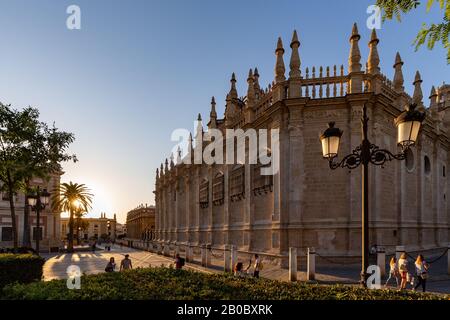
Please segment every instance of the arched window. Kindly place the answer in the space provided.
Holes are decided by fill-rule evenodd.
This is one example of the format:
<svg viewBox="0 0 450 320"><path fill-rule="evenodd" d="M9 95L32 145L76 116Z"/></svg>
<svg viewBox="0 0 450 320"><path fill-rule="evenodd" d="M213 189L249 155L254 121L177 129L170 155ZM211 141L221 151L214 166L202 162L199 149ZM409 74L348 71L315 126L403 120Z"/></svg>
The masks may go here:
<svg viewBox="0 0 450 320"><path fill-rule="evenodd" d="M412 172L414 169L415 164L414 163L414 156L413 152L409 149L407 149L405 153L405 165L408 172Z"/></svg>
<svg viewBox="0 0 450 320"><path fill-rule="evenodd" d="M203 179L199 187L199 199L200 207L203 208L207 208L209 204L209 182L207 179Z"/></svg>
<svg viewBox="0 0 450 320"><path fill-rule="evenodd" d="M217 206L218 205L222 205L224 201L224 175L222 172L218 172L214 178L213 183L213 196L212 194L213 200L213 204Z"/></svg>
<svg viewBox="0 0 450 320"><path fill-rule="evenodd" d="M230 174L229 185L230 200L233 202L235 201L239 201L245 198L245 168L242 164L238 166L234 167Z"/></svg>
<svg viewBox="0 0 450 320"><path fill-rule="evenodd" d="M430 175L431 171L431 165L430 160L428 156L424 156L424 172L426 175Z"/></svg>
<svg viewBox="0 0 450 320"><path fill-rule="evenodd" d="M266 167L270 167L270 163L269 165L263 165L259 163L253 166L253 192L255 196L268 193L273 191L273 175L265 175L261 174L262 168Z"/></svg>

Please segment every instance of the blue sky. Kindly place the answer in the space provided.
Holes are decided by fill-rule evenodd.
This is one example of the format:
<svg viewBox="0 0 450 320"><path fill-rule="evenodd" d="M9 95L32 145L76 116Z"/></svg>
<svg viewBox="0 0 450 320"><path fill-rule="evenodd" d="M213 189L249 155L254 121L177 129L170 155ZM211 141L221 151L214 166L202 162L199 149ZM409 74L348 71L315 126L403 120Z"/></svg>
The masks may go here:
<svg viewBox="0 0 450 320"><path fill-rule="evenodd" d="M191 0L187 1L51 0L32 1L18 0L0 0L0 39L2 46L0 53L0 101L20 108L30 105L39 107L43 121L54 122L59 128L75 133L76 141L71 148L81 161L75 164L66 164L63 180L86 183L96 195L91 216L98 216L101 211L118 214L119 220L124 221L127 211L141 203L154 203L153 193L155 170L169 153L174 144L169 138L175 128L191 129L199 111L206 120L209 113L211 95L216 97L218 112L222 115L231 73L236 71L238 94L245 95L248 69L257 66L260 73L260 82L264 87L273 80L274 53L277 37L283 38L286 51L285 60L287 67L290 54L289 45L294 28L299 32L302 67L341 64L346 68L349 49L348 40L353 22L357 22L361 36L360 46L364 62L367 56L370 31L366 28L367 6L375 2L360 0L326 1L259 1L255 0L235 1ZM378 31L381 71L392 78L395 53L399 51L404 62L405 88L412 94L414 72L419 69L422 75L424 96L428 97L431 86L450 81L450 67L446 64L445 51L438 45L432 52L424 48L415 53L412 42L422 22L438 21L442 15L436 6L429 14L422 5L414 15L404 17L402 23L388 22ZM71 3L81 7L81 30L67 30L66 25L66 9Z"/></svg>

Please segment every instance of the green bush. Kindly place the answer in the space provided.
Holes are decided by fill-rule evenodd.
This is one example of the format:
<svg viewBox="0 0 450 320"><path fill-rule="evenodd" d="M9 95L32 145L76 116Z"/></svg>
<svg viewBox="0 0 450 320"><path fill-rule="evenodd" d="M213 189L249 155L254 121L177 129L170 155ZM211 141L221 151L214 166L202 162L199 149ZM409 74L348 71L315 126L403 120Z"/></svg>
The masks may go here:
<svg viewBox="0 0 450 320"><path fill-rule="evenodd" d="M17 299L34 300L38 299L65 300L120 300L135 299L139 300L154 299L171 300L175 299L218 300L231 300L235 299L250 300L262 299L275 300L380 300L388 299L409 300L449 299L448 297L438 295L417 293L409 291L398 292L391 290L371 290L353 286L333 285L335 286L283 282L264 279L245 279L223 274L213 275L190 271L162 268L148 268L146 269L138 269L117 273L106 273L83 276L81 280L81 289L68 290L66 284L66 280L56 280L27 284L18 284L6 286L1 293L1 299Z"/></svg>
<svg viewBox="0 0 450 320"><path fill-rule="evenodd" d="M45 260L41 257L36 255L30 254L0 254L0 288L4 287L5 285L18 282L19 283L28 283L42 279L43 267Z"/></svg>

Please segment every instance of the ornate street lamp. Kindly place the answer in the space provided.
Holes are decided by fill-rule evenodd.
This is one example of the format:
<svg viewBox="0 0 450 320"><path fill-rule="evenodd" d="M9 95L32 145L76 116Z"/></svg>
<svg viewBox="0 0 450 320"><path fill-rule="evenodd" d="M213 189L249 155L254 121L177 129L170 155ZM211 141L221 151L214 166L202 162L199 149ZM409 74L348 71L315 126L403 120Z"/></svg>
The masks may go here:
<svg viewBox="0 0 450 320"><path fill-rule="evenodd" d="M45 207L49 204L50 200L50 192L49 194L45 188L42 192L39 186L37 188L36 194L32 193L27 196L28 201L28 205L30 206L32 210L36 212L36 216L37 220L36 225L36 252L39 256L39 249L40 251L39 245L40 239L42 234L40 228L40 212L45 209Z"/></svg>
<svg viewBox="0 0 450 320"><path fill-rule="evenodd" d="M351 154L347 155L339 162L334 162L338 154L340 141L343 131L334 127L334 122L329 122L329 127L320 137L322 147L323 157L328 159L330 168L335 169L341 167L343 168L354 169L362 164L362 259L361 284L366 286L369 251L369 227L368 220L369 214L368 197L369 193L368 186L368 167L369 163L376 165L383 165L386 161L397 160L404 160L408 149L416 144L417 139L425 114L415 109L416 104L410 104L395 120L398 132L397 143L401 148L401 152L397 154L393 154L389 150L381 149L377 146L369 142L367 131L368 121L366 104L364 104L362 122L362 143L354 149Z"/></svg>

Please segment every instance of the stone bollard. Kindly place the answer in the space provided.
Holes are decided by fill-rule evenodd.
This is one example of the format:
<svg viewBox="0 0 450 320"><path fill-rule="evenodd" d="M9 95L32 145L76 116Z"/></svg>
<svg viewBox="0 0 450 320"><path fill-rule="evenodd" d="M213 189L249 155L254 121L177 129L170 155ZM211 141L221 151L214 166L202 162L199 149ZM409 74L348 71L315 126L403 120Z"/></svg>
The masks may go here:
<svg viewBox="0 0 450 320"><path fill-rule="evenodd" d="M291 247L289 249L289 281L297 281L297 248Z"/></svg>
<svg viewBox="0 0 450 320"><path fill-rule="evenodd" d="M163 255L168 256L170 256L170 247L168 243L165 243L163 249Z"/></svg>
<svg viewBox="0 0 450 320"><path fill-rule="evenodd" d="M193 249L190 243L187 243L186 248L185 246L186 254L186 262L193 262L193 254L192 249Z"/></svg>
<svg viewBox="0 0 450 320"><path fill-rule="evenodd" d="M180 250L179 245L175 245L174 256L175 258L176 256L176 255L180 253Z"/></svg>
<svg viewBox="0 0 450 320"><path fill-rule="evenodd" d="M306 279L309 281L311 280L315 280L315 257L316 255L315 248L311 247L312 248L308 248L307 259L307 275Z"/></svg>
<svg viewBox="0 0 450 320"><path fill-rule="evenodd" d="M230 272L231 270L231 265L230 267L231 259L231 254L229 245L225 245L224 250L224 271L226 272Z"/></svg>
<svg viewBox="0 0 450 320"><path fill-rule="evenodd" d="M231 245L231 270L233 273L234 269L235 264L236 266L237 260L237 249L235 245Z"/></svg>
<svg viewBox="0 0 450 320"><path fill-rule="evenodd" d="M158 255L161 255L162 253L162 245L159 243L157 243L157 247L156 250Z"/></svg>
<svg viewBox="0 0 450 320"><path fill-rule="evenodd" d="M448 273L450 276L450 244L449 242L448 247L447 255L448 263Z"/></svg>
<svg viewBox="0 0 450 320"><path fill-rule="evenodd" d="M206 245L201 245L201 265L205 267L206 265Z"/></svg>
<svg viewBox="0 0 450 320"><path fill-rule="evenodd" d="M386 256L385 249L382 247L377 247L377 264L380 269L380 276L383 277L386 275Z"/></svg>
<svg viewBox="0 0 450 320"><path fill-rule="evenodd" d="M206 246L206 267L212 266L211 265L211 258L212 254L211 250L211 246L212 245L208 244Z"/></svg>
<svg viewBox="0 0 450 320"><path fill-rule="evenodd" d="M403 253L405 252L405 246L396 246L396 254L395 254L396 256L397 262L402 254Z"/></svg>

